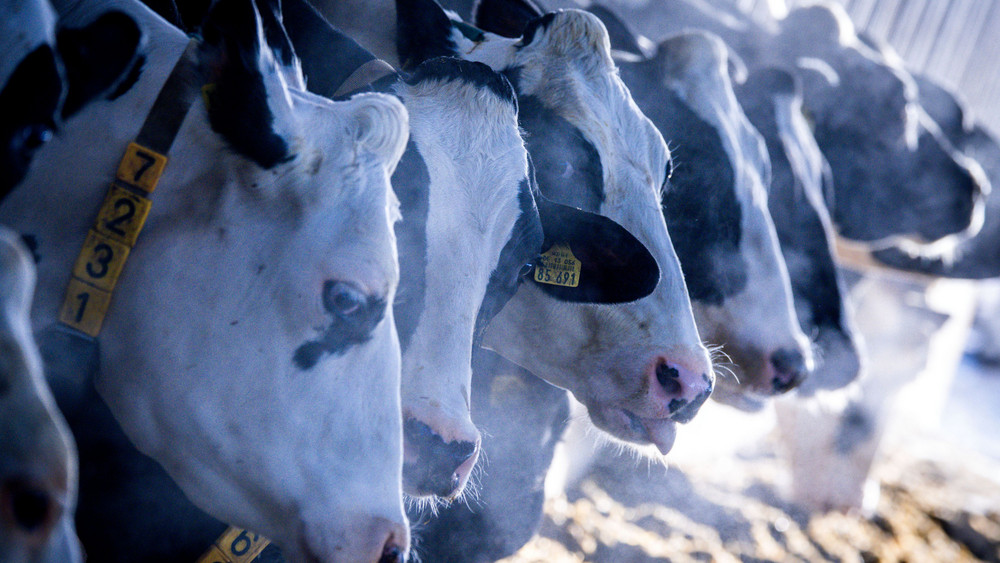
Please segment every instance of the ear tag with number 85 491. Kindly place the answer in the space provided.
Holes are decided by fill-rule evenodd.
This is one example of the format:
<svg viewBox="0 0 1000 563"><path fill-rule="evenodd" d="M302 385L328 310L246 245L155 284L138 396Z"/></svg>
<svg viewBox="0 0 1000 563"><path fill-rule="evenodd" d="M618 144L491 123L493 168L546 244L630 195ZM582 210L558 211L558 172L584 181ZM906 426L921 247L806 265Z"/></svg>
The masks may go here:
<svg viewBox="0 0 1000 563"><path fill-rule="evenodd" d="M540 256L539 264L535 268L534 278L536 282L567 287L577 287L580 281L581 263L573 254L568 245L554 245L546 252Z"/></svg>

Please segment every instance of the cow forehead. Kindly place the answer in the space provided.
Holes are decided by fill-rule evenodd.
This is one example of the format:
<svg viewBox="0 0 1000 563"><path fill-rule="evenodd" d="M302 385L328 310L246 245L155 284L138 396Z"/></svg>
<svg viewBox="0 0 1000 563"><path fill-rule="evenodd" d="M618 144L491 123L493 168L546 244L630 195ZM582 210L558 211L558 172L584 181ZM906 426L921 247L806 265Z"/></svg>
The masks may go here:
<svg viewBox="0 0 1000 563"><path fill-rule="evenodd" d="M54 45L54 33L56 22L55 13L46 0L5 0L0 8L0 51L3 55L0 59L0 87L5 83L23 57L43 44Z"/></svg>

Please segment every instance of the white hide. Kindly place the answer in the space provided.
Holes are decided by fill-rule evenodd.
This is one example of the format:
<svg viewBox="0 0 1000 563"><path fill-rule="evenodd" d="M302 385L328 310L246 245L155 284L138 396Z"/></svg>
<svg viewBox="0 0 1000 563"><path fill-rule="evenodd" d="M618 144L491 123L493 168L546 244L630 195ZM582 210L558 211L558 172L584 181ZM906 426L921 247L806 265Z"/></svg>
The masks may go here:
<svg viewBox="0 0 1000 563"><path fill-rule="evenodd" d="M716 394L739 395L732 399L738 402L747 397L764 397L773 395L774 368L770 361L771 354L779 350L793 350L802 354L808 370L813 365L809 340L802 332L795 313L788 271L778 243L776 231L767 207L767 186L770 181L770 163L765 142L743 112L735 96L727 70L727 48L718 37L701 31L673 36L659 46L667 54L666 74L667 84L703 119L717 131L733 169L735 190L741 212L740 254L745 260L747 279L746 287L737 294L727 296L721 305L693 302L693 308L698 328L706 342L717 345L734 360L732 368L737 377L720 379Z"/></svg>
<svg viewBox="0 0 1000 563"><path fill-rule="evenodd" d="M30 329L29 312L35 281L35 274L30 255L13 232L0 227L0 560L7 562L77 562L82 560L78 541L73 530L73 511L76 500L77 478L77 461L74 441L45 381L40 357ZM42 509L38 522L24 522L18 511L23 510L24 494L33 499L31 510Z"/></svg>
<svg viewBox="0 0 1000 563"><path fill-rule="evenodd" d="M445 441L479 442L479 434L470 418L471 360L475 322L494 268L521 212L518 197L520 183L528 174L527 154L518 130L515 106L484 87L460 80L425 79L414 85L402 83L396 88L410 115L411 137L427 167L429 177L424 297L419 320L402 359L402 392L404 417L413 417L429 425Z"/></svg>
<svg viewBox="0 0 1000 563"><path fill-rule="evenodd" d="M208 125L206 109L198 98L184 121L155 194L151 214L120 279L101 335L101 369L94 383L133 443L162 464L197 506L221 520L262 533L281 545L291 560L376 561L388 539L405 551L408 541L400 487L402 447L399 396L399 351L390 306L365 343L352 346L341 355L324 355L312 369L299 369L292 360L298 346L319 336L330 320L321 300L324 281L338 280L391 304L399 275L392 226L396 210L388 179L403 150L408 129L406 111L395 98L365 94L340 104L286 88L267 51L260 60L276 129L288 142L295 157L266 171L231 150ZM117 101L93 103L40 152L23 186L0 207L0 220L37 237L42 258L32 320L36 331L54 324L72 266L127 143L134 138L162 83L189 39L140 5L122 0L76 4L62 10L66 20L84 22L113 6L137 19L153 46L138 82Z"/></svg>
<svg viewBox="0 0 1000 563"><path fill-rule="evenodd" d="M0 18L0 53L5 53L0 59L0 85L4 85L24 56L43 45L55 46L56 15L46 0L6 0L2 18Z"/></svg>
<svg viewBox="0 0 1000 563"><path fill-rule="evenodd" d="M647 433L664 453L670 448L675 430L648 374L657 358L664 358L695 374L704 374L708 385L714 376L706 348L701 344L680 270L658 202L669 155L661 135L636 106L611 59L607 33L595 16L571 9L558 14L528 45L487 33L483 43L473 43L454 31L452 36L463 58L481 61L496 69L520 67L518 94L535 96L580 130L597 149L603 169L604 201L598 211L626 228L653 254L662 276L654 292L636 302L614 305L572 304L555 300L531 284L524 284L486 330L485 345L551 383L569 389L586 407L597 425L619 438L646 443L650 441L630 427L628 412L644 421Z"/></svg>

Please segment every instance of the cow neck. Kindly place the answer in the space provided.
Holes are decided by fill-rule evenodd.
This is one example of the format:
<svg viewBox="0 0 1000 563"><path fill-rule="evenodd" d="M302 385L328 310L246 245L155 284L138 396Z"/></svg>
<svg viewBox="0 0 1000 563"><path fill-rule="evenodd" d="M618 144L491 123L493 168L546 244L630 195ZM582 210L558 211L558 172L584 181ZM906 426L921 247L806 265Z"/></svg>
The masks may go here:
<svg viewBox="0 0 1000 563"><path fill-rule="evenodd" d="M197 60L198 41L191 39L157 96L135 140L129 143L120 162L114 179L74 266L59 317L63 332L89 342L92 354L111 299L112 293L130 252L138 237L151 207L150 197L167 163L167 156L183 122L198 95L203 81Z"/></svg>

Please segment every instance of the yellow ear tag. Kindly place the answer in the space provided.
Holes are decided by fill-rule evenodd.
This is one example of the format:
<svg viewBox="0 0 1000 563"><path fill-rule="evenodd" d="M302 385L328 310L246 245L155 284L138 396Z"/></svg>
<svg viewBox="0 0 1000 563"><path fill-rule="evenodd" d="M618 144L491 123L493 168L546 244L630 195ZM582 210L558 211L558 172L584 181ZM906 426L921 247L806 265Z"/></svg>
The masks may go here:
<svg viewBox="0 0 1000 563"><path fill-rule="evenodd" d="M554 245L548 251L541 255L539 263L535 268L534 278L536 282L567 287L576 287L580 284L581 264L567 245Z"/></svg>
<svg viewBox="0 0 1000 563"><path fill-rule="evenodd" d="M218 86L214 83L209 83L202 86L201 93L204 105L206 110L210 110L212 96L215 92Z"/></svg>

